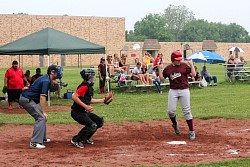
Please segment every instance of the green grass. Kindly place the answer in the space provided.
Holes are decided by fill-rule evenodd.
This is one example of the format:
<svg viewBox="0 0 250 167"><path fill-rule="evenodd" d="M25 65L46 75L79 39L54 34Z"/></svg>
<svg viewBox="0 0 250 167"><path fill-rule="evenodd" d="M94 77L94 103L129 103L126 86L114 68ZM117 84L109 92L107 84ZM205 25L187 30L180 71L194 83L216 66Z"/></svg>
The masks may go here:
<svg viewBox="0 0 250 167"><path fill-rule="evenodd" d="M191 96L191 103L192 113L195 118L205 119L218 118L226 118L249 119L250 117L249 97L250 91L250 82L241 82L229 83L225 81L224 68L222 65L214 64L216 65L206 64L207 68L212 75L217 75L219 83L217 87L200 88L195 86L190 88ZM107 122L136 121L166 119L167 95L168 89L164 88L164 92L161 96L155 89L149 91L140 88L136 93L131 93L115 90L115 99L110 105L98 104L93 105L97 114L104 117ZM65 67L64 72L63 81L69 84L67 88L62 88L62 94L66 92L67 89L75 91L76 88L82 80L79 74L80 69L75 67ZM0 114L0 124L7 124L11 123L16 124L33 124L34 120L27 114ZM49 115L50 118L48 123L76 123L71 117L69 111L64 110L60 112L50 112ZM215 163L204 164L196 165L201 167L220 166L250 166L250 158L239 160ZM65 105L69 106L72 105L72 100L60 99L52 97L51 105ZM94 97L99 98L103 96L98 93L98 80L96 80ZM178 105L178 117L183 117L181 111L180 105ZM0 75L3 76L6 69L0 69ZM197 64L196 64L200 72L203 64ZM31 73L35 72L35 68L31 68ZM46 68L42 68L42 72L45 73ZM6 103L1 102L0 105L6 105ZM3 80L1 80L0 85L3 85ZM117 89L113 84L113 88ZM3 96L2 91L0 95Z"/></svg>

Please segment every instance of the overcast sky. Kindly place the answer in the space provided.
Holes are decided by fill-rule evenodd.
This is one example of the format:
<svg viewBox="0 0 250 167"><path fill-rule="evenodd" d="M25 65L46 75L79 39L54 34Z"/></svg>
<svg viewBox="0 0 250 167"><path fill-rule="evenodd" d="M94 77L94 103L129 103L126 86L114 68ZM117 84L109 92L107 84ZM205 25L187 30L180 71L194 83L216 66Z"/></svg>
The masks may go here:
<svg viewBox="0 0 250 167"><path fill-rule="evenodd" d="M150 13L158 14L163 13L166 8L171 4L176 6L181 5L185 5L188 9L194 13L196 19L204 19L210 22L220 22L225 24L234 23L238 24L245 28L250 33L250 20L249 22L250 14L250 0L239 0L235 1L223 0L66 0L0 0L0 14L26 13L32 15L62 15L66 14L72 16L89 16L112 17L124 17L126 21L126 30L132 30L135 22L140 20Z"/></svg>

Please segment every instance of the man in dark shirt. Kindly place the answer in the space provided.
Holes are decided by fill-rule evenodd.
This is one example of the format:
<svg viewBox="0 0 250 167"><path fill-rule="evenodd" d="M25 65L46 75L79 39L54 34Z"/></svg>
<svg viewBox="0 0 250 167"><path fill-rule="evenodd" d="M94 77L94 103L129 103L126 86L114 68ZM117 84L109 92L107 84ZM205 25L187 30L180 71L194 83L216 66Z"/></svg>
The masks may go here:
<svg viewBox="0 0 250 167"><path fill-rule="evenodd" d="M20 105L35 119L35 123L33 133L30 144L30 148L42 149L46 147L45 146L44 143L50 141L50 139L47 139L46 134L46 122L48 118L48 116L46 112L46 97L48 96L48 92L50 88L51 82L52 80L57 78L57 67L56 65L52 65L48 67L47 74L43 76L38 78L30 87L30 88L22 92L22 93L19 100Z"/></svg>
<svg viewBox="0 0 250 167"><path fill-rule="evenodd" d="M40 68L36 68L36 74L32 76L31 80L31 84L38 78L42 76L41 71L41 69Z"/></svg>

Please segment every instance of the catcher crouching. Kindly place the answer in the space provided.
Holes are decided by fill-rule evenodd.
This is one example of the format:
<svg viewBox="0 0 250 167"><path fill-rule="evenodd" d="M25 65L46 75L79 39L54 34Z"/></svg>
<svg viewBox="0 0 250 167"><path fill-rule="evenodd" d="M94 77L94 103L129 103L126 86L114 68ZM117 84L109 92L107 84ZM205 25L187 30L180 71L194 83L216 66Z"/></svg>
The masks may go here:
<svg viewBox="0 0 250 167"><path fill-rule="evenodd" d="M80 73L81 77L83 78L83 82L78 86L76 92L73 94L72 99L74 101L72 106L71 107L71 117L76 121L82 125L84 125L84 127L72 138L71 142L75 147L80 148L84 148L84 144L94 144L93 140L91 138L93 135L97 130L97 129L102 127L104 122L103 118L93 113L94 109L91 105L91 104L96 103L102 103L109 104L113 99L114 93L112 92L107 93L104 98L100 99L94 99L93 96L94 90L93 92L93 87L95 79L95 72L91 69L83 69Z"/></svg>

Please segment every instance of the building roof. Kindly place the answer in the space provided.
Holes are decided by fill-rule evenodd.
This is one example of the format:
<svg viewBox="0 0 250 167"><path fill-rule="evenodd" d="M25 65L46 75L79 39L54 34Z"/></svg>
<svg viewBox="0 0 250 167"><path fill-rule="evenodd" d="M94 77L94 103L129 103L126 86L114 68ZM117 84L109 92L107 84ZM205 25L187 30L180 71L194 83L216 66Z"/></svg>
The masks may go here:
<svg viewBox="0 0 250 167"><path fill-rule="evenodd" d="M161 48L161 47L157 39L145 39L144 42L143 46L143 50L160 50Z"/></svg>
<svg viewBox="0 0 250 167"><path fill-rule="evenodd" d="M202 49L203 50L209 50L213 51L217 49L217 46L215 42L213 41L215 40L203 40Z"/></svg>

